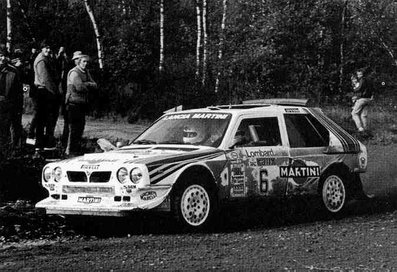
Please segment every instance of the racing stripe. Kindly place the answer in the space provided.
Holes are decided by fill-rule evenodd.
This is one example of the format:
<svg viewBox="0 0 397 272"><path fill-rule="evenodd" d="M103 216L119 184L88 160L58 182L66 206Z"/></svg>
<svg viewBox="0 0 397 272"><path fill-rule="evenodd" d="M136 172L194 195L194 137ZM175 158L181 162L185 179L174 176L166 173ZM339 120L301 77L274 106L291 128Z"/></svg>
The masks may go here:
<svg viewBox="0 0 397 272"><path fill-rule="evenodd" d="M209 160L217 157L221 155L222 154L209 154L211 155L202 156L176 164L175 163L166 165L166 167L161 166L149 173L151 184L155 184L159 182L163 179L174 173L183 167L191 163L203 160ZM167 169L164 171L158 171L160 169L162 170Z"/></svg>
<svg viewBox="0 0 397 272"><path fill-rule="evenodd" d="M344 152L359 152L360 150L360 146L358 140L356 139L348 133L338 125L332 120L323 114L320 110L316 109L308 109L313 115L316 119L330 130L339 139L342 144L342 145Z"/></svg>
<svg viewBox="0 0 397 272"><path fill-rule="evenodd" d="M165 172L169 172L168 170L171 168L175 168L175 166L184 165L202 160L209 160L217 157L221 155L219 154L209 154L211 155L202 156L194 158L195 159L186 160L182 162L167 164L166 165L162 165L154 169L150 172L149 173L150 178L153 179L157 179L158 174L159 175L161 175Z"/></svg>
<svg viewBox="0 0 397 272"><path fill-rule="evenodd" d="M149 162L147 160L149 159L145 158L135 161L138 163L144 163L149 167L153 165L165 164L167 163L178 162L190 159L193 159L197 157L215 154L223 153L223 151L218 149L213 149L209 150L201 150L197 151L185 152L181 154L174 155L170 155L159 160L153 160Z"/></svg>
<svg viewBox="0 0 397 272"><path fill-rule="evenodd" d="M221 154L213 154L205 155L205 154L188 160L179 161L165 164L159 164L150 166L149 171L149 175L151 176L157 172L159 171L163 171L167 168L173 167L174 165L182 163L189 162L187 163L194 162L200 160L206 160L215 157L219 156Z"/></svg>

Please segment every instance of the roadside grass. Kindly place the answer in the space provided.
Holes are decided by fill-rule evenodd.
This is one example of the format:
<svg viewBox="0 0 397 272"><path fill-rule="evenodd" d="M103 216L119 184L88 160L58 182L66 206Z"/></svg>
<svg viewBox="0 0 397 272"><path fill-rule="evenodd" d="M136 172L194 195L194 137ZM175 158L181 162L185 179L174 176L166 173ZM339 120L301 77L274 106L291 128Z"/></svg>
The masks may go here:
<svg viewBox="0 0 397 272"><path fill-rule="evenodd" d="M369 108L368 117L368 124L369 130L372 135L367 141L366 144L375 145L388 145L397 143L397 108L390 105L380 104L374 104ZM350 133L354 135L357 134L355 125L351 116L351 108L347 106L335 105L333 106L326 106L322 108L324 113Z"/></svg>

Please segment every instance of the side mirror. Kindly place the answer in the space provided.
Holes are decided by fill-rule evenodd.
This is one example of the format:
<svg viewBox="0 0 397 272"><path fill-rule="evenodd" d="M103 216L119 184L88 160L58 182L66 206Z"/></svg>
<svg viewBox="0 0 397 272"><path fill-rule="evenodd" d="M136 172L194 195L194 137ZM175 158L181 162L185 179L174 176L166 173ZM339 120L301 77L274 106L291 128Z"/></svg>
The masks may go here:
<svg viewBox="0 0 397 272"><path fill-rule="evenodd" d="M101 149L105 152L107 152L112 150L116 150L119 148L115 146L106 139L102 138L101 138L97 140L97 143Z"/></svg>

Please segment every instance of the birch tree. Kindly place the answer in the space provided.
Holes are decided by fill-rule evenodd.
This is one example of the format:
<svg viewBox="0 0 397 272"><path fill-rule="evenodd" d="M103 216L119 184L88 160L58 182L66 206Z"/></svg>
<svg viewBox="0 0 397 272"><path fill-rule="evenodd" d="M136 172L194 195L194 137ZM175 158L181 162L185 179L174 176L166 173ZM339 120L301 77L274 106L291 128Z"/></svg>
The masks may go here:
<svg viewBox="0 0 397 272"><path fill-rule="evenodd" d="M197 32L196 51L196 79L199 79L200 74L200 70L201 50L201 44L202 30L201 28L202 24L201 20L202 20L201 14L200 1L198 0L196 0L196 8L197 28Z"/></svg>
<svg viewBox="0 0 397 272"><path fill-rule="evenodd" d="M96 23L95 17L91 8L88 2L88 0L84 0L85 7L88 14L91 20L94 30L96 37L97 47L98 55L98 59L99 67L102 71L103 67L103 51L101 41L101 37L99 33L98 27Z"/></svg>
<svg viewBox="0 0 397 272"><path fill-rule="evenodd" d="M341 21L341 33L340 52L340 60L339 79L339 92L342 93L343 84L344 72L344 49L345 29L345 20L348 3L348 0L344 0L342 12Z"/></svg>
<svg viewBox="0 0 397 272"><path fill-rule="evenodd" d="M9 53L10 51L11 53L12 39L12 20L11 18L12 14L11 7L11 0L7 0L7 34L6 43L6 47Z"/></svg>
<svg viewBox="0 0 397 272"><path fill-rule="evenodd" d="M160 0L160 45L159 64L159 72L161 76L161 74L164 68L164 0Z"/></svg>
<svg viewBox="0 0 397 272"><path fill-rule="evenodd" d="M22 14L24 21L25 24L28 30L33 42L36 42L35 36L32 30L31 24L29 22L28 18L26 14L26 12L22 5L20 0L17 0L17 3L18 7Z"/></svg>
<svg viewBox="0 0 397 272"><path fill-rule="evenodd" d="M202 15L203 35L203 56L202 75L202 85L204 86L206 82L207 67L208 55L208 50L207 46L208 42L207 27L207 0L203 0Z"/></svg>
<svg viewBox="0 0 397 272"><path fill-rule="evenodd" d="M220 35L218 48L218 70L215 82L215 93L217 93L219 89L219 84L221 72L220 64L222 60L223 53L223 49L225 37L226 18L227 12L227 0L223 0L223 7L222 18Z"/></svg>

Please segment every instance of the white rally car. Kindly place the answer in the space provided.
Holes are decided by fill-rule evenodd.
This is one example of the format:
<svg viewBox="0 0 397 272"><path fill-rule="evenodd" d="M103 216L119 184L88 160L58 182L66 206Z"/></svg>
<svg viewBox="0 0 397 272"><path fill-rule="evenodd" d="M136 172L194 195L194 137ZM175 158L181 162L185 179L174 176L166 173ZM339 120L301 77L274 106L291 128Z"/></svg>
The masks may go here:
<svg viewBox="0 0 397 272"><path fill-rule="evenodd" d="M49 196L35 205L38 209L45 209L47 214L71 215L124 216L136 211L155 209L172 213L184 227L194 230L204 228L211 224L217 216L219 205L227 201L239 199L280 197L303 195L316 195L320 197L326 211L333 214L343 211L349 199L363 195L359 173L365 172L367 165L367 152L365 146L324 115L320 109L306 107L303 100L256 100L237 105L224 105L169 113L165 114L128 145L102 153L87 154L83 156L47 164L42 171L42 185L49 191Z"/></svg>

